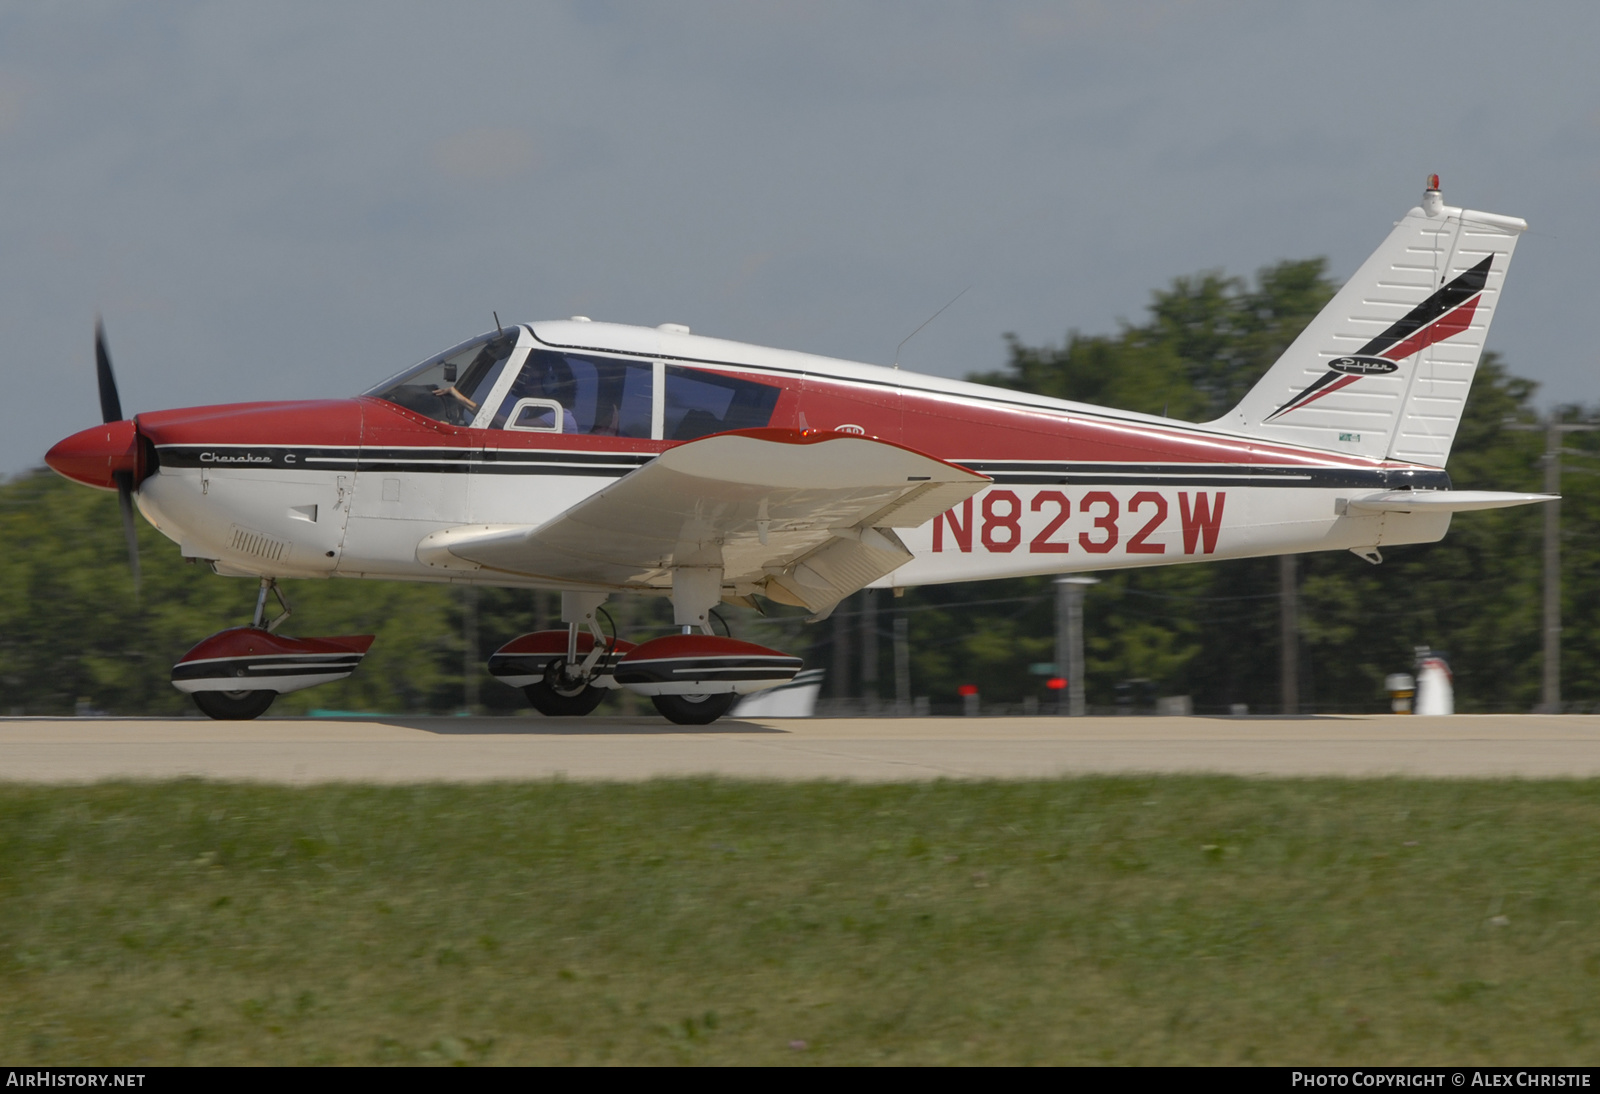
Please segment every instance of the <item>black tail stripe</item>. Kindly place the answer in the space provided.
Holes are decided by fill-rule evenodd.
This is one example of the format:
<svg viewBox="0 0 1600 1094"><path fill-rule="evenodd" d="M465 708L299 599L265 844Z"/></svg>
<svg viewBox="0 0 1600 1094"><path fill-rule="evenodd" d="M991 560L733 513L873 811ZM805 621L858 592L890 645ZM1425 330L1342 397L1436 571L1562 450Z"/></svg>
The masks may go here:
<svg viewBox="0 0 1600 1094"><path fill-rule="evenodd" d="M1456 308L1484 289L1494 256L1491 255L1444 286L1360 349L1357 355L1379 355L1403 341L1414 333Z"/></svg>

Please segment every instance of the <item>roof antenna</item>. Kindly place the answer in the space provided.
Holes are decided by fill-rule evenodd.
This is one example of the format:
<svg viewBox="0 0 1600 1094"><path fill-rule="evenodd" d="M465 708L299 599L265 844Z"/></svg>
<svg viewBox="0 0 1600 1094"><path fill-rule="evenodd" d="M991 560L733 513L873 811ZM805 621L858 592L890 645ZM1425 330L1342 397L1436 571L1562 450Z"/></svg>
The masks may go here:
<svg viewBox="0 0 1600 1094"><path fill-rule="evenodd" d="M898 359L901 348L912 338L964 295L973 286L970 285L960 291L949 301L903 339L897 346L894 361L893 368L898 370Z"/></svg>
<svg viewBox="0 0 1600 1094"><path fill-rule="evenodd" d="M492 311L496 324L498 333L503 336L504 332L500 322L498 318L497 311Z"/></svg>

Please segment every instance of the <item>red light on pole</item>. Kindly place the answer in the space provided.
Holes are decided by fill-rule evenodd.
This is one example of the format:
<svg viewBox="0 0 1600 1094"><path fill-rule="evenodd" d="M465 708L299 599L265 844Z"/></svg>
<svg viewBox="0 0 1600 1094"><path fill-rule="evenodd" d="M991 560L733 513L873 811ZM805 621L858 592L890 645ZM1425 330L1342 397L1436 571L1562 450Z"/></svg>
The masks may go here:
<svg viewBox="0 0 1600 1094"><path fill-rule="evenodd" d="M1068 681L1062 677L1054 677L1046 680L1046 687L1051 690L1058 691L1066 689Z"/></svg>
<svg viewBox="0 0 1600 1094"><path fill-rule="evenodd" d="M977 685L969 684L965 684L958 687L958 695L964 698L978 695L979 689Z"/></svg>

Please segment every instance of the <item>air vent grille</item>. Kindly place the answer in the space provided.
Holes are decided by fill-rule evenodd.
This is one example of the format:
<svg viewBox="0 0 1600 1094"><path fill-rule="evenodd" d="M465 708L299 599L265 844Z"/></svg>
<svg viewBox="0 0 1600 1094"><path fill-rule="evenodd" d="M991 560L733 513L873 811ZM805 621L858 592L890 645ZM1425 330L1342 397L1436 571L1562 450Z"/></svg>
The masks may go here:
<svg viewBox="0 0 1600 1094"><path fill-rule="evenodd" d="M232 551L271 561L279 561L287 554L289 543L263 533L233 525L233 534L230 546Z"/></svg>

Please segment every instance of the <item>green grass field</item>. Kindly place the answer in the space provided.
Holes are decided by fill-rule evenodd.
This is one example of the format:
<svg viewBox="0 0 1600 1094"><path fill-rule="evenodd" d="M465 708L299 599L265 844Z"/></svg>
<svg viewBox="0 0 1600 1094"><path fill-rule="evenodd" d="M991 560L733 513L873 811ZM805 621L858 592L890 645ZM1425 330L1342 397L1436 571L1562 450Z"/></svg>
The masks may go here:
<svg viewBox="0 0 1600 1094"><path fill-rule="evenodd" d="M0 788L0 1057L15 1064L446 1063L1596 1063L1600 1048L1600 782L1282 781L1173 777L873 786L684 780L629 784L283 788L192 782Z"/></svg>

